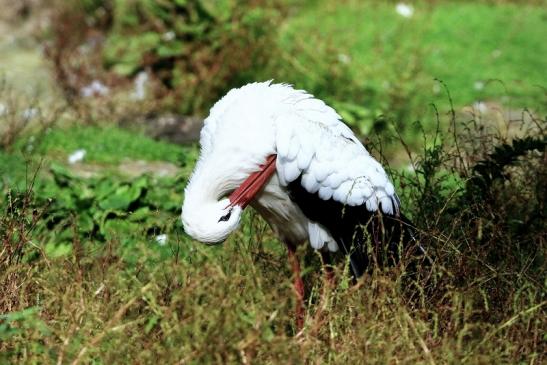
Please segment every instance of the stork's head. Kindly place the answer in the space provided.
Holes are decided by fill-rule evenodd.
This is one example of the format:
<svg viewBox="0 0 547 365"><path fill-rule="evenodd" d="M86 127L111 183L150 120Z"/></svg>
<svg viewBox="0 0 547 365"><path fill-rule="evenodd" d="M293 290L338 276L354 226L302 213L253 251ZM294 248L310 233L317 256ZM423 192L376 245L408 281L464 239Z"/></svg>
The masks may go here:
<svg viewBox="0 0 547 365"><path fill-rule="evenodd" d="M225 192L231 184L229 179L222 184L216 185L219 190L205 191L199 186L196 188L194 175L185 192L186 196L182 211L182 219L186 232L196 239L205 243L218 243L224 241L228 234L237 228L243 210L256 196L274 173L276 168L276 155L270 155L263 164L254 165L256 171L249 174L231 193L229 197L218 200L211 193L220 191ZM242 173L238 173L231 178L241 180Z"/></svg>
<svg viewBox="0 0 547 365"><path fill-rule="evenodd" d="M181 216L185 231L192 237L197 240L207 244L214 244L221 243L226 239L228 235L238 227L243 209L237 205L231 206L229 199L222 199L218 201L212 201L195 206L186 199Z"/></svg>
<svg viewBox="0 0 547 365"><path fill-rule="evenodd" d="M280 101L284 96L282 86L270 87L270 83L259 83L232 90L214 106L206 120L200 136L200 156L186 189L181 218L186 232L195 239L208 244L219 243L225 240L228 235L238 227L243 210L260 191L275 169L275 159L268 158L275 153L275 132L274 123L277 113L281 112ZM264 174L266 164L268 162L268 173Z"/></svg>

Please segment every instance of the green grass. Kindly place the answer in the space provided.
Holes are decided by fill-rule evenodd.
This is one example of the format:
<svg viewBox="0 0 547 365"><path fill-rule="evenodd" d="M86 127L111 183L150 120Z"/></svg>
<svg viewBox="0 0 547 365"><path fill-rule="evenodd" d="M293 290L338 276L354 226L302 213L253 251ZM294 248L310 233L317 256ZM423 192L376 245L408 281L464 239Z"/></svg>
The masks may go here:
<svg viewBox="0 0 547 365"><path fill-rule="evenodd" d="M179 217L182 192L188 172L176 179L135 178L122 180L113 176L90 179L77 178L55 163L51 168L52 179L39 176L32 194L9 192L5 185L0 220L0 334L0 362L11 363L183 363L318 363L491 364L542 363L545 359L545 242L543 237L544 219L536 214L544 202L541 179L545 172L540 151L528 154L511 167L511 179L501 176L485 187L478 173L469 171L478 158L488 162L487 153L497 140L493 135L482 141L486 149L464 158L469 170L456 169L450 146L437 145L421 155L416 174L405 172L397 180L407 213L418 225L424 245L435 258L435 265L422 267L417 281L413 283L405 273L407 260L392 269L376 269L353 286L348 276L346 264L340 256L335 267L336 283L331 289L322 282L319 259L306 244L299 252L304 269L307 311L303 333L297 335L294 326L294 298L285 250L263 220L249 210L241 227L222 246L208 247L192 240L183 233ZM150 141L139 135L108 128L103 130L84 128L91 151L107 139L119 156L158 157L145 151L138 152L131 139L170 153L176 149L166 143ZM71 129L44 136L44 150L36 149L28 155L36 159L44 151L61 155L77 146L72 139L78 133ZM12 153L4 153L2 159L10 163L7 176L26 169L24 160L12 159ZM501 161L513 152L509 145L500 150ZM165 246L158 245L157 234L169 234ZM489 176L496 176L500 163L490 165ZM106 157L97 152L93 157L106 163Z"/></svg>
<svg viewBox="0 0 547 365"><path fill-rule="evenodd" d="M2 151L0 153L0 175L2 178L0 182L1 186L4 187L6 186L11 187L19 186L23 190L24 186L23 184L27 175L27 168L25 162L25 157L20 153L6 153ZM29 174L32 175L32 172Z"/></svg>
<svg viewBox="0 0 547 365"><path fill-rule="evenodd" d="M79 149L86 149L85 161L106 164L116 164L128 159L134 160L163 161L179 164L185 162L187 148L172 144L159 142L149 138L139 133L132 132L112 126L75 126L68 128L53 128L43 135L35 147L36 151L43 155L55 156L66 160L69 154ZM23 150L28 149L24 144L33 143L27 139L18 146Z"/></svg>
<svg viewBox="0 0 547 365"><path fill-rule="evenodd" d="M125 130L111 125L95 126L72 126L54 127L41 132L26 133L15 141L9 151L0 151L0 173L2 177L0 185L19 191L25 191L37 170L41 179L50 177L50 167L53 163L68 166L68 156L77 150L84 149L86 153L82 162L83 166L72 166L69 170L91 171L94 175L107 176L122 178L129 174L123 169L130 168L123 164L133 161L169 162L180 168L183 173L188 174L197 156L197 149L193 146L182 146L154 140L138 132ZM86 170L85 166L90 166L90 170Z"/></svg>
<svg viewBox="0 0 547 365"><path fill-rule="evenodd" d="M347 262L339 256L335 264L336 282L332 288L323 284L318 255L305 244L298 253L303 267L306 295L305 329L298 335L294 324L294 296L285 249L265 222L249 209L241 226L222 246L208 247L194 241L184 233L179 219L183 190L196 157L197 147L183 147L153 140L135 132L104 125L55 127L34 137L24 133L10 149L0 151L0 294L0 363L55 364L181 363L314 364L541 364L547 360L547 331L545 211L545 120L537 119L535 123L513 122L521 137L529 137L540 147L518 152L512 141L499 134L484 119L468 123L458 116L458 151L451 133L431 138L413 154L415 171L392 171L406 213L417 225L422 243L434 259L434 265L419 267L416 282L407 276L407 260L392 268L376 268L354 285L347 276ZM458 108L479 99L502 100L508 94L512 107L544 108L543 92L533 85L545 85L544 37L545 11L532 5L431 2L418 2L414 18L404 20L394 12L394 3L309 1L287 20L281 36L284 81L293 82L334 103L356 123L352 126L374 134L379 129L372 126L379 113L390 113L406 125L423 114L426 127L436 120L428 104L433 101L441 105L441 123L447 102L444 92L435 91L434 76L447 82ZM169 178L119 176L113 169L126 160L167 161L183 167L178 176ZM78 148L88 151L82 164L97 164L104 172L93 178L76 177L65 159ZM491 78L503 79L508 92L495 81L476 91L473 83ZM26 191L38 163L42 163L32 191ZM385 143L391 126L387 122L381 138ZM156 240L159 234L169 235L164 246ZM348 65L338 59L340 54L351 56ZM419 128L409 129L417 141Z"/></svg>
<svg viewBox="0 0 547 365"><path fill-rule="evenodd" d="M404 18L396 13L395 4L366 1L347 1L335 4L327 1L316 1L304 6L289 19L282 32L281 45L290 52L289 61L294 68L293 75L286 80L311 90L325 97L354 102L387 112L387 108L400 110L407 121L422 118L431 102L446 105L446 96L434 79L444 80L451 91L456 107L469 105L478 100L496 100L515 107L537 107L545 104L545 89L547 85L547 62L544 56L547 52L546 8L537 5L506 3L489 4L481 2L416 2L412 18Z"/></svg>

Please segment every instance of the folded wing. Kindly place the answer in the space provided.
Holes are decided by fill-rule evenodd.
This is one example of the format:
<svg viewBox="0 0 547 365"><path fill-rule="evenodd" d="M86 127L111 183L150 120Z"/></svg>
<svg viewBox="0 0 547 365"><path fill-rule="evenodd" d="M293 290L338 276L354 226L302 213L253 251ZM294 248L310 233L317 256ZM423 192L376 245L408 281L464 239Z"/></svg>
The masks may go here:
<svg viewBox="0 0 547 365"><path fill-rule="evenodd" d="M281 183L287 185L299 178L303 187L311 194L316 194L323 200L332 200L350 206L366 206L368 211L374 212L380 209L384 214L399 215L399 200L383 167L372 157L347 126L341 122L337 114L323 104L324 112L317 111L315 118L310 118L309 108L305 116L296 113L280 119L277 123L277 170ZM309 100L317 103L317 98Z"/></svg>

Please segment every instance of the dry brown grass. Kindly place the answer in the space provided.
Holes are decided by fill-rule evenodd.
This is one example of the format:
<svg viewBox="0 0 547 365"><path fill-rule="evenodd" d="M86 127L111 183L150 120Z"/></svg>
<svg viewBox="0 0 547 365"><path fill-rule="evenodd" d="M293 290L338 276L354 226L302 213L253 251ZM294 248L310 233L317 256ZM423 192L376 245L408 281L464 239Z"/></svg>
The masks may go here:
<svg viewBox="0 0 547 365"><path fill-rule="evenodd" d="M55 239L55 235L33 232L33 227L40 224L44 206L36 206L29 192L7 201L1 227L0 288L3 294L0 304L0 356L3 361L25 363L309 363L495 364L542 363L546 355L545 245L545 150L497 141L493 133L479 162L498 161L505 153L515 157L506 164L491 165L490 174L503 173L490 181L481 175L478 160L455 152L454 143L439 144L426 150L416 161L417 174L403 174L399 179L408 212L412 214L434 264L421 267L417 277L407 275L405 261L393 268L377 269L354 285L348 277L344 261L335 266L336 282L333 288L323 285L318 257L303 247L301 253L307 287L305 329L295 334L291 280L283 246L276 241L263 221L250 213L242 229L219 248L205 247L179 234L170 239L168 256L162 255L145 235L124 233L102 242L91 236L75 236L71 254L56 259L40 249L46 241ZM544 121L539 121L529 138L544 146ZM460 152L468 147L460 133Z"/></svg>

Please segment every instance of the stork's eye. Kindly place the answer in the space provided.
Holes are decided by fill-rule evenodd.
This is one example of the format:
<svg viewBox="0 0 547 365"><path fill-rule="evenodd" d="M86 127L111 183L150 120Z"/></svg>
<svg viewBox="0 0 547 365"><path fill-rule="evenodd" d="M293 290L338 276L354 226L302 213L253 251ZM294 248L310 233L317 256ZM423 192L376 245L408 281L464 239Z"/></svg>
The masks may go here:
<svg viewBox="0 0 547 365"><path fill-rule="evenodd" d="M220 218L218 222L224 222L229 220L231 216L232 209L230 209L230 211L225 215Z"/></svg>

